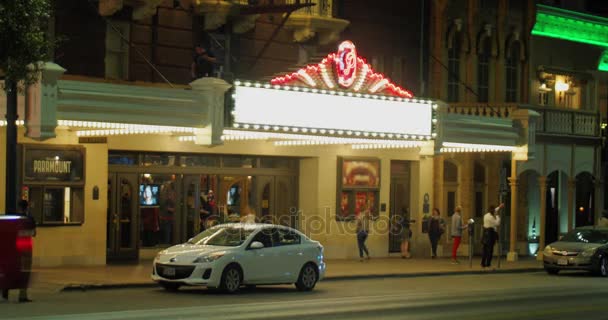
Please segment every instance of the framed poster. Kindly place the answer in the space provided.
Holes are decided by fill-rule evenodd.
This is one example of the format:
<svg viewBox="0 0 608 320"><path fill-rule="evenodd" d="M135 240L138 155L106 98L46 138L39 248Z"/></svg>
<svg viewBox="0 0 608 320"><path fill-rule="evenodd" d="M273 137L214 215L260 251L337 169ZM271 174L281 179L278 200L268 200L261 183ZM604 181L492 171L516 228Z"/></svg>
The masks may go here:
<svg viewBox="0 0 608 320"><path fill-rule="evenodd" d="M345 159L339 156L338 161L337 205L336 216L336 220L341 221L346 221L355 219L368 209L372 218L378 217L379 213L378 209L380 180L380 160L372 158L349 158Z"/></svg>
<svg viewBox="0 0 608 320"><path fill-rule="evenodd" d="M342 177L342 188L379 188L380 182L380 161L376 159L370 160L365 160L351 159L353 160L343 159L341 167Z"/></svg>

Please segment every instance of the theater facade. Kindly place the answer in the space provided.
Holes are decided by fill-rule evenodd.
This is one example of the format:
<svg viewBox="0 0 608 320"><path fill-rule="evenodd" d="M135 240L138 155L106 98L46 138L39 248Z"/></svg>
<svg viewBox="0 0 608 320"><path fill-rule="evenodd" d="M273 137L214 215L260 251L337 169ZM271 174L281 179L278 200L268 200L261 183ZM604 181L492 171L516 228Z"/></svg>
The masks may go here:
<svg viewBox="0 0 608 320"><path fill-rule="evenodd" d="M148 259L167 246L183 242L213 223L236 221L250 213L259 221L289 225L322 242L329 259L357 257L355 219L368 209L374 219L368 244L372 257L386 257L399 251L400 234L396 234L396 222L401 218L414 219L412 251L422 256L429 252L428 238L422 232L421 222L430 212L436 187L434 156L442 153L473 152L496 153L519 160L527 160L531 118L528 113L516 116L490 119L448 112L448 106L439 101L418 97L375 71L357 51L353 42L345 41L322 61L265 82L238 80L231 84L217 78L201 78L182 88L170 88L156 84L123 84L97 79L66 76L62 67L52 63L46 64L39 84L31 87L19 101L20 113L26 115L19 128L20 197L30 201L32 211L39 225L34 247L34 263L39 266L100 265L115 261ZM2 130L0 138L3 145L7 136ZM4 183L4 170L0 170L0 183Z"/></svg>

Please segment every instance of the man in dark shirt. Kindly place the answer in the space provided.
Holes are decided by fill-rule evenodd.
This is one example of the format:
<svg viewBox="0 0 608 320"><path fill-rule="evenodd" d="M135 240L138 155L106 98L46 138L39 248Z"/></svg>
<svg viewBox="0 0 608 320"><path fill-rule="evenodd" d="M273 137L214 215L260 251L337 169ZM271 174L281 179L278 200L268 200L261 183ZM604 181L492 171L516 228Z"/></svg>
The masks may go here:
<svg viewBox="0 0 608 320"><path fill-rule="evenodd" d="M214 70L214 65L217 61L213 53L207 50L201 45L197 45L195 48L195 53L193 57L193 61L191 67L191 75L194 80L199 78L213 76Z"/></svg>

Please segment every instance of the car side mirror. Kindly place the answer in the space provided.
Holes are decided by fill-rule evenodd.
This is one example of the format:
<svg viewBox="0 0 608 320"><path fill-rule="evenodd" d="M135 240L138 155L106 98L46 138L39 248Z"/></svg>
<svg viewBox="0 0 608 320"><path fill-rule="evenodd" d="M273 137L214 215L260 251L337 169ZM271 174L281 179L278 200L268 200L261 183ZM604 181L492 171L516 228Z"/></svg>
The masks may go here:
<svg viewBox="0 0 608 320"><path fill-rule="evenodd" d="M260 249L264 248L264 244L258 241L255 241L251 243L250 248L253 249Z"/></svg>

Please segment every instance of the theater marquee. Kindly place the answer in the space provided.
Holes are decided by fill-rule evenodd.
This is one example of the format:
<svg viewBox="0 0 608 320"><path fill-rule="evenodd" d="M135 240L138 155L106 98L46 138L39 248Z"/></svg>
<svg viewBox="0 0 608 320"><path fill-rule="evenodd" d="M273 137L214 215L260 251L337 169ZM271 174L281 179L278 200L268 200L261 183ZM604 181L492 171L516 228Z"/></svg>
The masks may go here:
<svg viewBox="0 0 608 320"><path fill-rule="evenodd" d="M232 116L233 128L224 132L225 139L231 139L230 135L248 138L271 138L300 140L286 145L302 145L324 143L347 143L355 145L380 144L390 147L419 147L421 142L434 139L437 122L435 118L436 103L432 100L415 98L411 92L396 85L383 75L374 71L364 59L358 56L354 44L348 40L338 46L338 51L330 54L318 64L306 66L296 72L277 77L266 83L243 81L235 81ZM310 141L304 141L311 136L316 136ZM279 146L283 142L274 142Z"/></svg>

